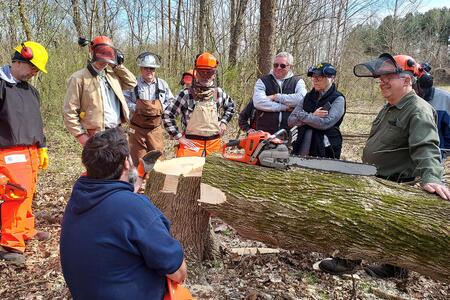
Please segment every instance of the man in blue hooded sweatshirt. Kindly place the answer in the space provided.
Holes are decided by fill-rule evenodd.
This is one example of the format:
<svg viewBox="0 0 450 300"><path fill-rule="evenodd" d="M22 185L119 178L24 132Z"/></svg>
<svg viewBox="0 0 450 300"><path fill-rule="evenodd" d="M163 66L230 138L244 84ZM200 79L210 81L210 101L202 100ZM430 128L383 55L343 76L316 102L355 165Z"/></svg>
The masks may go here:
<svg viewBox="0 0 450 300"><path fill-rule="evenodd" d="M79 178L75 184L64 214L62 225L60 248L61 263L64 276L74 300L81 299L162 299L166 290L167 277L176 282L181 283L186 279L186 266L183 256L183 250L179 242L170 235L169 222L161 212L143 195L133 193L133 185L128 182L134 176L133 165L129 158L129 146L124 131L118 127L97 133L87 141L82 153L82 160L88 174Z"/></svg>

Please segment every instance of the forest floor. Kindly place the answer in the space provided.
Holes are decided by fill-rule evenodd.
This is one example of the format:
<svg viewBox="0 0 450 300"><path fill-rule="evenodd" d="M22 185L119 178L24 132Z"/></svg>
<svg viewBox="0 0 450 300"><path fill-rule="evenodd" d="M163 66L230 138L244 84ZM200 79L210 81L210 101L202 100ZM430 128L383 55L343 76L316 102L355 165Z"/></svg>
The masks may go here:
<svg viewBox="0 0 450 300"><path fill-rule="evenodd" d="M386 280L374 279L370 277L360 268L354 276L332 276L313 269L313 264L326 256L326 254L306 252L295 252L276 249L279 253L247 255L239 255L231 253L231 248L250 247L266 247L261 243L244 239L238 236L234 230L219 220L214 218L213 225L222 249L220 258L198 265L189 264L189 276L187 284L197 299L395 299L450 299L450 285L435 281L414 272L405 280L394 279ZM28 241L25 267L16 267L0 262L0 299L37 299L71 299L70 293L65 283L61 270L59 258L59 239L61 219L74 182L82 171L79 147L74 147L75 141L66 144L53 142L58 138L48 134L50 149L50 168L40 175L37 193L34 204L38 230L49 231L53 236L48 242ZM343 158L350 160L360 160L365 138L354 136L368 133L371 121L376 115L347 114L343 125L344 145ZM357 111L358 104L353 104L347 110ZM369 111L376 112L382 104L373 106Z"/></svg>

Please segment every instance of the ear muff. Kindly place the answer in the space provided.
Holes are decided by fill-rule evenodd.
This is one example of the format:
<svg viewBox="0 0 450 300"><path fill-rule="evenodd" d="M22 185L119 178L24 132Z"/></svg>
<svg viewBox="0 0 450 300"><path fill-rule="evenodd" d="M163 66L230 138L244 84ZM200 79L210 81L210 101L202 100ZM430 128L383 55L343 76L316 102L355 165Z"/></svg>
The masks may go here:
<svg viewBox="0 0 450 300"><path fill-rule="evenodd" d="M26 44L22 43L22 48L20 54L24 59L29 60L33 59L33 52L31 48L24 45Z"/></svg>
<svg viewBox="0 0 450 300"><path fill-rule="evenodd" d="M423 74L423 75L418 78L417 82L420 88L425 89L430 89L433 85L433 76L427 72Z"/></svg>
<svg viewBox="0 0 450 300"><path fill-rule="evenodd" d="M326 65L323 69L323 71L322 71L324 75L329 76L335 76L337 72L337 70L331 65Z"/></svg>
<svg viewBox="0 0 450 300"><path fill-rule="evenodd" d="M415 63L412 59L408 59L407 62L406 61L408 67L414 67L415 65Z"/></svg>

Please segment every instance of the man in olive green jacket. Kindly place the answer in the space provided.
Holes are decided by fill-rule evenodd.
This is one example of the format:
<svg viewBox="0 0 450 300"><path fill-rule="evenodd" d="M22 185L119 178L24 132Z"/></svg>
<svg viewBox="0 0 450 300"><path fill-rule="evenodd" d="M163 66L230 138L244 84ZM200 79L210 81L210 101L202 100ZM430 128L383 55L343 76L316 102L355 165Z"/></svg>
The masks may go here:
<svg viewBox="0 0 450 300"><path fill-rule="evenodd" d="M417 95L412 88L412 84L418 74L418 66L414 59L405 55L397 55L393 57L388 54L383 54L377 60L355 66L355 75L360 76L372 73L370 77L375 77L379 79L380 91L387 102L373 122L370 134L363 152L363 161L375 165L378 170L378 176L390 180L400 182L413 181L416 177L420 178L421 187L427 192L435 193L445 200L450 200L450 190L442 183L443 169L440 159L439 138L436 124L437 116L435 110L426 102Z"/></svg>
<svg viewBox="0 0 450 300"><path fill-rule="evenodd" d="M392 56L388 54L382 54L378 59L354 66L354 74L359 77L371 77L378 78L381 93L387 102L373 122L369 137L363 151L363 162L373 164L377 167L379 177L398 182L414 181L419 176L422 189L431 193L435 193L445 200L450 200L450 191L442 182L443 169L440 159L439 138L436 123L437 115L432 106L415 94L412 84L418 74L418 67L414 59L405 55ZM361 260L351 260L343 258L335 257L322 260L318 265L319 269L327 273L336 274L354 273ZM409 275L407 269L389 264L372 264L363 269L371 276L382 278L394 277L399 278L405 278Z"/></svg>
<svg viewBox="0 0 450 300"><path fill-rule="evenodd" d="M129 122L129 111L125 98L122 91L134 88L137 83L135 76L122 64L123 58L118 50L114 48L112 42L108 37L102 36L97 36L90 44L90 49L91 59L87 67L72 74L68 81L67 91L64 103L64 123L69 132L76 137L79 142L84 145L88 138L98 132L109 128L113 128L125 123Z"/></svg>

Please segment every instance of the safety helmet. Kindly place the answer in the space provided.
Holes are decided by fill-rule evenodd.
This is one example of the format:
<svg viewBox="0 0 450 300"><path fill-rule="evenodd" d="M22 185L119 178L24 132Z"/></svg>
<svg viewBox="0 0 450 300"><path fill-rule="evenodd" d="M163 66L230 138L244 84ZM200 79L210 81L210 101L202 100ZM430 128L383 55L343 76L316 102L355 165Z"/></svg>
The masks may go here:
<svg viewBox="0 0 450 300"><path fill-rule="evenodd" d="M377 78L383 75L394 74L407 73L413 76L417 76L419 72L418 71L418 65L412 57L405 55L398 55L394 56L394 57L387 53L383 53L376 59L363 63L356 65L353 70L354 74L359 77L372 77Z"/></svg>
<svg viewBox="0 0 450 300"><path fill-rule="evenodd" d="M91 41L90 46L90 51L92 55L92 61L98 61L105 62L113 64L117 64L117 51L113 44L112 40L106 36L97 36Z"/></svg>
<svg viewBox="0 0 450 300"><path fill-rule="evenodd" d="M91 47L94 47L101 44L110 45L108 46L114 47L114 45L112 41L109 37L105 36L96 36L91 42Z"/></svg>
<svg viewBox="0 0 450 300"><path fill-rule="evenodd" d="M36 42L30 41L26 41L15 48L16 53L13 57L13 61L27 61L31 63L43 73L47 73L46 66L48 59L48 53L44 46Z"/></svg>
<svg viewBox="0 0 450 300"><path fill-rule="evenodd" d="M160 63L161 59L159 55L149 52L144 52L140 54L139 55L136 60L139 67L143 67L158 68L160 67Z"/></svg>
<svg viewBox="0 0 450 300"><path fill-rule="evenodd" d="M207 52L204 52L197 57L195 61L195 68L198 69L216 69L219 63L217 59L211 54Z"/></svg>

